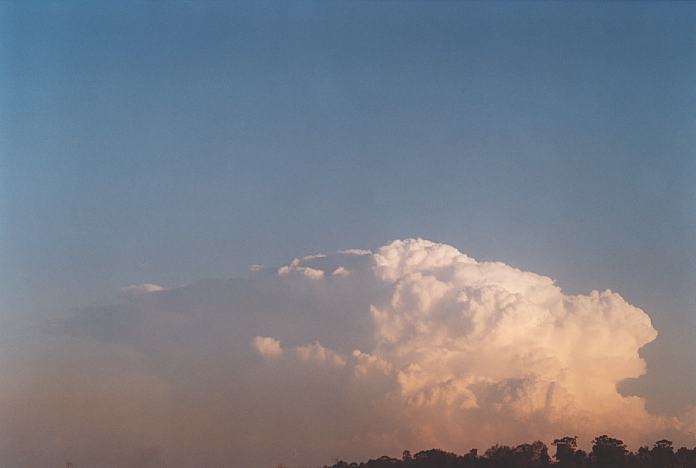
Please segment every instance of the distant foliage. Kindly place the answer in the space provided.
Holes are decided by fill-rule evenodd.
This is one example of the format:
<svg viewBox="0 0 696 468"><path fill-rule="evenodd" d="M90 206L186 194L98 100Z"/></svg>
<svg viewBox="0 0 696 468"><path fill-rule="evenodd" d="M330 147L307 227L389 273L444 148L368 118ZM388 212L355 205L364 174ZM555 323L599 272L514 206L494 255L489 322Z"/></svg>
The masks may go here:
<svg viewBox="0 0 696 468"><path fill-rule="evenodd" d="M459 468L475 467L496 468L535 468L551 466L561 468L588 468L592 467L613 468L696 468L696 447L690 449L685 447L675 450L670 440L658 440L652 448L642 447L635 452L629 452L622 440L604 435L594 438L592 449L589 453L577 449L577 436L567 436L554 440L552 444L556 449L553 460L549 455L547 446L541 440L512 447L498 444L491 447L480 456L475 448L465 455L461 455L437 449L432 449L412 454L408 450L404 451L401 459L386 456L360 463L339 461L335 464L324 468Z"/></svg>

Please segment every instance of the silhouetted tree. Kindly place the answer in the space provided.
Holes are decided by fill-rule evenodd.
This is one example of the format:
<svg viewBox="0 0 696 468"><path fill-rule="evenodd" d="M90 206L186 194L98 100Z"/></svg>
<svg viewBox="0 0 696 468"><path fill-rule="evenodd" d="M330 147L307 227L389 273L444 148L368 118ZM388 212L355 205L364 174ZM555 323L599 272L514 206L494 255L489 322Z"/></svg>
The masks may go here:
<svg viewBox="0 0 696 468"><path fill-rule="evenodd" d="M549 465L550 459L546 445L540 441L536 441L531 444L522 444L516 447L513 451L514 466L525 467L537 467Z"/></svg>
<svg viewBox="0 0 696 468"><path fill-rule="evenodd" d="M590 466L590 461L586 452L582 450L576 450L573 455L573 462L575 467L578 468Z"/></svg>
<svg viewBox="0 0 696 468"><path fill-rule="evenodd" d="M499 467L503 467L514 466L515 454L514 449L508 446L496 444L488 449L485 453L485 457L492 462L493 466Z"/></svg>
<svg viewBox="0 0 696 468"><path fill-rule="evenodd" d="M628 452L623 441L618 439L612 438L606 435L601 435L593 440L592 456L597 466L601 466L616 467L626 465L626 455Z"/></svg>
<svg viewBox="0 0 696 468"><path fill-rule="evenodd" d="M653 448L650 452L650 466L657 468L668 466L672 466L676 460L673 448L673 443L668 440L664 439L656 442Z"/></svg>
<svg viewBox="0 0 696 468"><path fill-rule="evenodd" d="M577 436L566 436L559 439L555 439L552 444L556 446L555 459L561 464L565 466L574 464L574 456L577 445Z"/></svg>
<svg viewBox="0 0 696 468"><path fill-rule="evenodd" d="M665 439L657 441L652 448L640 447L636 453L630 453L622 440L603 435L593 439L592 453L588 456L585 451L577 449L577 437L568 436L555 440L557 464L551 462L546 445L540 441L521 444L513 448L509 446L496 444L488 449L483 456L479 456L477 450L473 449L463 456L437 449L425 450L412 455L407 449L403 453L401 459L384 456L361 463L348 463L344 461L337 461L331 468L550 468L554 466L580 468L696 468L696 449L681 448L675 452L672 442Z"/></svg>
<svg viewBox="0 0 696 468"><path fill-rule="evenodd" d="M690 450L690 449L684 447L680 447L677 451L675 455L675 465L680 468L692 468L696 467L696 447Z"/></svg>
<svg viewBox="0 0 696 468"><path fill-rule="evenodd" d="M415 466L419 468L441 467L444 468L456 468L460 458L455 454L438 449L433 449L419 452L414 455Z"/></svg>
<svg viewBox="0 0 696 468"><path fill-rule="evenodd" d="M635 454L631 454L632 458L631 466L642 467L651 467L651 460L652 456L650 450L647 446L641 446Z"/></svg>

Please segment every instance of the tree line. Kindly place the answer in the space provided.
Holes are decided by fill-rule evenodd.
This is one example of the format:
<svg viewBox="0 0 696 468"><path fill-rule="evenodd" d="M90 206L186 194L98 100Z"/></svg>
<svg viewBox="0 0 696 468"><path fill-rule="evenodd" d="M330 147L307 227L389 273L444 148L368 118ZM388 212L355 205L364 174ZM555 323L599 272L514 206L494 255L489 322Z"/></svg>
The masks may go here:
<svg viewBox="0 0 696 468"><path fill-rule="evenodd" d="M461 455L437 449L427 450L412 454L406 449L400 459L386 456L360 463L340 461L326 468L468 468L472 467L491 468L537 468L551 466L561 468L589 468L593 467L612 468L696 468L696 447L691 449L684 447L675 450L672 442L666 439L657 441L652 447L644 446L633 452L629 451L623 441L606 435L595 437L590 453L577 448L577 437L568 436L553 440L555 455L551 458L547 445L540 441L522 444L515 447L496 444L480 455L475 448L465 455Z"/></svg>

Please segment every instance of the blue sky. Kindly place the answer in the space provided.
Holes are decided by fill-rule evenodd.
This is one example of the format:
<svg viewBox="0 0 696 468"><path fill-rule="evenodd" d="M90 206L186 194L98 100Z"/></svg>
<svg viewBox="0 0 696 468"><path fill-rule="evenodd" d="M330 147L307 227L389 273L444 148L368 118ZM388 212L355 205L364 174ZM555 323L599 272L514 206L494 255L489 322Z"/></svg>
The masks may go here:
<svg viewBox="0 0 696 468"><path fill-rule="evenodd" d="M356 2L351 3L59 2L7 2L0 5L0 307L5 319L60 316L75 307L113 302L121 286L150 282L172 287L205 278L225 278L245 274L248 264L279 265L296 256L351 247L377 247L392 239L417 236L451 244L476 258L498 260L552 277L570 294L610 287L649 313L661 337L644 352L655 377L639 384L669 411L687 400L696 376L688 355L696 353L696 293L696 117L696 8L690 3L482 3ZM683 379L684 385L664 387L666 377Z"/></svg>

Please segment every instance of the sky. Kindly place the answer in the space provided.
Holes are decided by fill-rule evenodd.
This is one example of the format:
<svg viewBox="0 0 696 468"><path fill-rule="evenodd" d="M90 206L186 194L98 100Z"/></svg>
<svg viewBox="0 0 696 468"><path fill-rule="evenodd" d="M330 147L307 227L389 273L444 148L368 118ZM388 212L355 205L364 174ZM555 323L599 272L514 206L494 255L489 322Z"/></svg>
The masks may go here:
<svg viewBox="0 0 696 468"><path fill-rule="evenodd" d="M567 297L609 289L649 316L658 337L626 349L627 356L640 350L647 372L616 373L620 394L643 397L648 413L662 417L681 416L696 404L696 288L696 87L696 7L686 2L528 2L167 2L28 2L0 3L0 347L8 376L18 360L53 345L70 356L62 335L88 335L95 352L110 355L100 336L120 337L116 354L136 342L121 334L125 319L91 326L89 311L101 318L107 308L148 308L131 294L144 284L158 285L169 306L208 310L200 282L236 279L260 287L249 265L281 281L279 268L302 256L358 248L378 252L396 239L422 238L451 247L480 262L494 261L551 278ZM352 337L385 361L394 357L379 345L381 323L362 297L346 308L370 318L362 326L376 333L373 344L360 334L341 336L321 319L314 335L283 339L252 326L255 335L240 337L247 353L255 336L296 349L323 337L349 367ZM349 290L369 297L383 278L377 274ZM238 296L212 287L216 312L227 300L238 306ZM379 270L362 264L354 269L368 275ZM176 349L165 342L149 355ZM64 331L46 334L46 322Z"/></svg>

